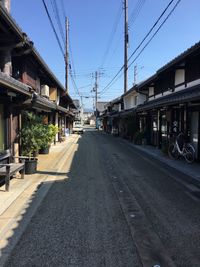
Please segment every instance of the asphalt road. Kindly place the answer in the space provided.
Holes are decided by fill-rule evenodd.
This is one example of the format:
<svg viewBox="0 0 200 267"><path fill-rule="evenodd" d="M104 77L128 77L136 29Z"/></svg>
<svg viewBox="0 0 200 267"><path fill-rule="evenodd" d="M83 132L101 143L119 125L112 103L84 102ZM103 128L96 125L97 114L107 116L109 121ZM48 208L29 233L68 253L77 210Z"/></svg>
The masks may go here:
<svg viewBox="0 0 200 267"><path fill-rule="evenodd" d="M136 151L126 142L108 135L93 131L86 131L79 140L79 145L66 179L54 183L29 224L12 253L6 266L62 266L99 267L103 266L110 267L133 267L159 265L163 267L177 266L184 267L200 267L200 204L198 196L194 197L190 194L190 190L179 182L182 178L179 173L174 173L169 167L165 168L156 161ZM35 205L33 200L31 205Z"/></svg>

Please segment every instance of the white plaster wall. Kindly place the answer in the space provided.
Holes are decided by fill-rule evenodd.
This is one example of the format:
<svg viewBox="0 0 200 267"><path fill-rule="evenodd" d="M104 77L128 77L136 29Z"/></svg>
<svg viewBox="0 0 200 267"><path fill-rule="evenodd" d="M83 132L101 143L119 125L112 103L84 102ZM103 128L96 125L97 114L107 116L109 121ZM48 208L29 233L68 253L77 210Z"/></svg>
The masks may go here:
<svg viewBox="0 0 200 267"><path fill-rule="evenodd" d="M144 102L145 100L146 102L146 96L142 94L138 94L137 105L143 104Z"/></svg>
<svg viewBox="0 0 200 267"><path fill-rule="evenodd" d="M185 82L185 70L183 69L177 69L175 72L175 86L184 82Z"/></svg>
<svg viewBox="0 0 200 267"><path fill-rule="evenodd" d="M133 101L134 101L133 95L131 94L124 97L124 106L125 110L129 109L133 107L134 103Z"/></svg>
<svg viewBox="0 0 200 267"><path fill-rule="evenodd" d="M149 96L153 96L154 94L154 87L149 87Z"/></svg>
<svg viewBox="0 0 200 267"><path fill-rule="evenodd" d="M124 108L125 110L133 108L137 106L138 104L138 100L137 98L137 102L135 105L135 97L139 95L138 94L137 92L132 92L132 93L124 97ZM141 100L139 100L140 101L142 102L143 101L143 97Z"/></svg>
<svg viewBox="0 0 200 267"><path fill-rule="evenodd" d="M180 85L182 86L179 86L175 88L175 92L180 91L186 88L185 85Z"/></svg>
<svg viewBox="0 0 200 267"><path fill-rule="evenodd" d="M191 82L187 83L187 87L194 86L200 84L200 79L196 79L198 80L195 80Z"/></svg>

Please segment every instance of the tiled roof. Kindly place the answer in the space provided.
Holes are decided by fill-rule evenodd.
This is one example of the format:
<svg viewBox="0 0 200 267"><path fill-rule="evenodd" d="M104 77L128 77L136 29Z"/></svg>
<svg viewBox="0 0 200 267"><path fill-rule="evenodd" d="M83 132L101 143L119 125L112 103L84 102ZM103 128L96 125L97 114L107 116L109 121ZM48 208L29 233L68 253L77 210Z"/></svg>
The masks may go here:
<svg viewBox="0 0 200 267"><path fill-rule="evenodd" d="M36 93L34 93L33 96L33 98L32 102L43 107L45 107L52 110L56 110L57 108L56 104L53 102L44 97L41 96Z"/></svg>
<svg viewBox="0 0 200 267"><path fill-rule="evenodd" d="M162 67L159 69L158 69L156 73L144 81L137 85L137 86L139 89L145 86L145 85L149 85L150 83L154 82L158 75L159 74L167 69L180 62L188 56L194 52L198 50L200 54L200 41L192 46L176 57L170 61Z"/></svg>
<svg viewBox="0 0 200 267"><path fill-rule="evenodd" d="M0 2L0 14L8 24L11 29L12 27L13 32L22 40L24 41L24 35L25 37L27 35L23 32L14 19L6 10ZM26 41L32 48L32 53L33 55L43 67L48 74L53 80L61 90L65 91L65 89L63 86L53 73L45 62L42 58L39 53L34 46L33 48L32 46L33 42L27 37L26 37Z"/></svg>
<svg viewBox="0 0 200 267"><path fill-rule="evenodd" d="M176 57L165 65L158 70L157 73L159 73L165 70L173 65L177 63L195 51L198 50L200 51L200 42L197 43L192 46Z"/></svg>

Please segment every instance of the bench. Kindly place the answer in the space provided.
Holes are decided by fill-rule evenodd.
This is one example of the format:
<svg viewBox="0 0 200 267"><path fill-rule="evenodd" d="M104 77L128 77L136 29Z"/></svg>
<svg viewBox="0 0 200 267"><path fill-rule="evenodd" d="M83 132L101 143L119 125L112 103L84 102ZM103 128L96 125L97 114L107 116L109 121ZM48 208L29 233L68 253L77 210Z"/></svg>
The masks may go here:
<svg viewBox="0 0 200 267"><path fill-rule="evenodd" d="M21 172L21 176L22 180L24 178L25 170L25 157L13 157L10 152L10 150L5 150L7 151L0 152L0 176L6 177L5 178L5 189L8 193L10 185L10 177L11 177L15 174L20 171ZM15 163L13 162L15 158L18 158L20 162L19 163Z"/></svg>

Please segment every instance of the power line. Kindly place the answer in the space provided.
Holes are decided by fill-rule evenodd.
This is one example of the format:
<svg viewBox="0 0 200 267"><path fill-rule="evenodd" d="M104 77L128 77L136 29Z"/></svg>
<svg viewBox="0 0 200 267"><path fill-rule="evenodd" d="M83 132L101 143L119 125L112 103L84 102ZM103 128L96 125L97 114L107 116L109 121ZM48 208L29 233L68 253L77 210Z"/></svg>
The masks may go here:
<svg viewBox="0 0 200 267"><path fill-rule="evenodd" d="M65 20L67 16L66 15L64 2L65 1L61 0L61 9L63 14L64 20Z"/></svg>
<svg viewBox="0 0 200 267"><path fill-rule="evenodd" d="M175 0L171 0L168 4L167 6L156 21L149 31L145 36L143 39L133 52L130 56L128 60L128 62L137 51L148 37L156 26L161 19L164 15L170 6L174 1Z"/></svg>
<svg viewBox="0 0 200 267"><path fill-rule="evenodd" d="M58 27L59 31L63 41L64 45L65 48L65 37L63 27L61 23L61 22L60 18L57 4L55 0L51 0L51 4L53 9L54 14Z"/></svg>
<svg viewBox="0 0 200 267"><path fill-rule="evenodd" d="M71 57L70 57L72 65L74 72L75 74L76 72L74 62L72 51L71 42L70 33L69 35L69 49ZM69 30L69 32L70 32L70 31ZM76 77L76 74L75 75Z"/></svg>
<svg viewBox="0 0 200 267"><path fill-rule="evenodd" d="M50 22L50 24L52 28L54 33L60 49L63 56L63 58L65 58L65 54L61 44L55 28L52 20L47 7L45 1L46 0L42 0L45 10Z"/></svg>
<svg viewBox="0 0 200 267"><path fill-rule="evenodd" d="M104 88L103 90L98 93L101 95L106 91L106 90L110 88L110 87L114 82L115 79L116 81L123 75L119 76L120 77L116 80L117 77L124 68L124 67L123 65L120 69L112 79Z"/></svg>
<svg viewBox="0 0 200 267"><path fill-rule="evenodd" d="M132 23L133 24L136 19L138 16L146 0L138 0L138 1L133 10L130 16L129 23L129 29Z"/></svg>
<svg viewBox="0 0 200 267"><path fill-rule="evenodd" d="M159 31L163 25L164 25L168 18L169 18L176 8L181 1L182 0L178 0L174 7L173 8L164 20L156 31L146 44L139 53L129 65L128 67L129 67L134 63L144 50L149 44Z"/></svg>
<svg viewBox="0 0 200 267"><path fill-rule="evenodd" d="M75 81L72 75L71 76L71 72L70 75L74 88L75 93L80 97L81 97L80 93L77 86Z"/></svg>
<svg viewBox="0 0 200 267"><path fill-rule="evenodd" d="M46 4L45 1L46 0L42 0L44 6L52 28L54 33L59 46L62 53L64 60L65 58L65 53L63 49L57 33L55 28L51 17ZM55 0L52 3L52 0L51 1L51 2L53 9L56 20L62 37L64 44L64 48L65 46L65 40L62 26L59 15L58 8L58 7ZM73 77L71 73L71 66L69 63L70 67L70 75L72 82L73 83L75 92L80 96L80 94ZM72 55L72 53L70 54ZM70 57L72 58L72 56Z"/></svg>
<svg viewBox="0 0 200 267"><path fill-rule="evenodd" d="M112 28L108 41L107 46L105 52L103 56L103 59L101 65L102 66L100 67L101 69L104 64L106 60L106 58L109 52L115 33L116 35L117 28L119 24L120 19L122 14L122 9L121 2L118 10L117 15Z"/></svg>
<svg viewBox="0 0 200 267"><path fill-rule="evenodd" d="M175 0L171 0L167 6L161 14L150 30L146 35L138 46L131 55L128 60L129 61L133 55L134 55L144 42L153 30L165 13L170 6L174 1ZM171 11L160 26L159 27L151 38L143 48L137 56L131 63L128 67L129 68L136 60L141 54L148 45L158 32L170 16L174 11L177 6L180 2L182 0L178 0L177 2ZM117 77L123 69L124 68L124 64L112 79L107 85L100 93L102 94L108 90L114 82L116 82L119 78L117 79L116 79Z"/></svg>

